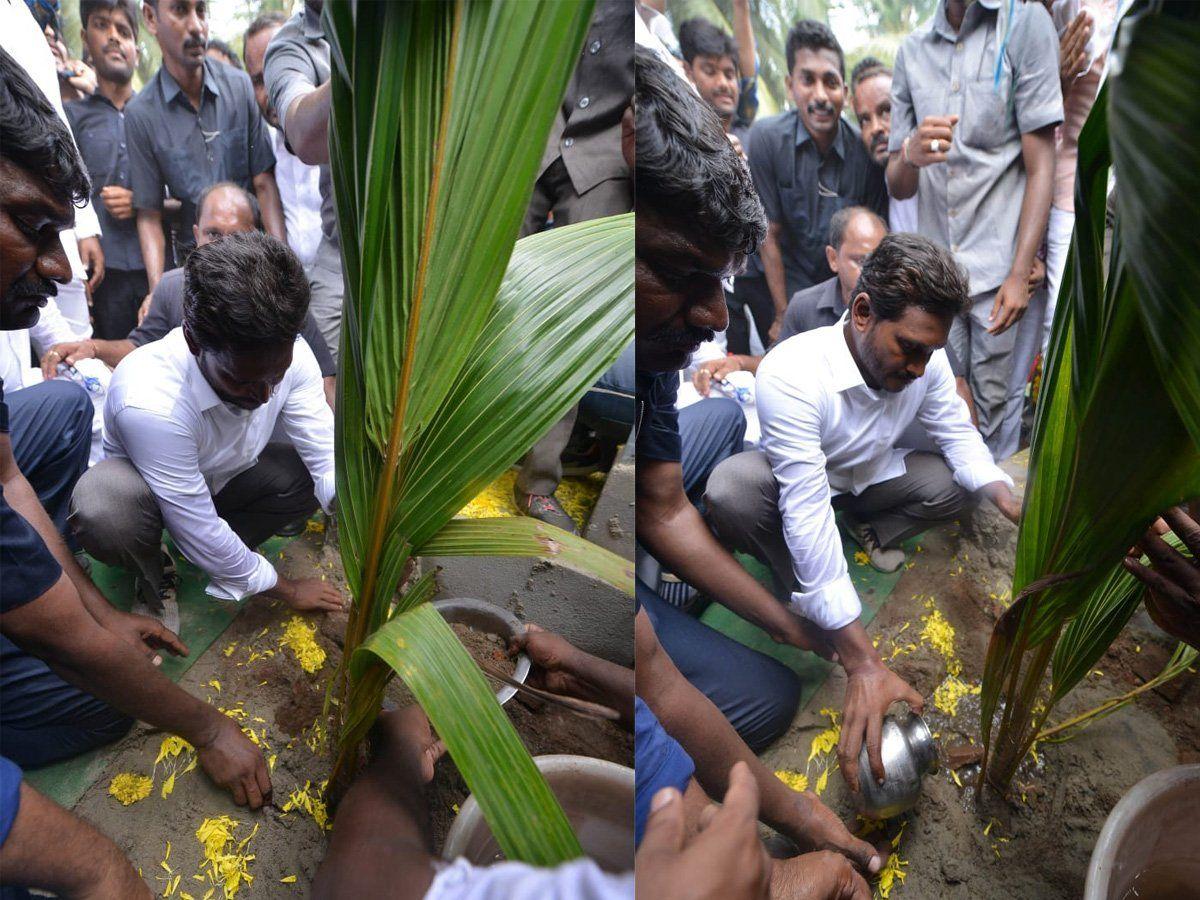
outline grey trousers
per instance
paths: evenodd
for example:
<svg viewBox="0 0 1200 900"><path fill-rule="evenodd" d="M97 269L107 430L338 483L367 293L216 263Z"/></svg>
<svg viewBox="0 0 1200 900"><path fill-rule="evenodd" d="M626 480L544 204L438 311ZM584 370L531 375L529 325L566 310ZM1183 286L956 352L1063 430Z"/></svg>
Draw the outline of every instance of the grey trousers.
<svg viewBox="0 0 1200 900"><path fill-rule="evenodd" d="M535 184L520 235L524 237L542 230L549 214L553 211L555 227L628 212L632 209L632 187L630 179L610 179L602 182L581 195L575 191L563 162L561 157L549 166ZM577 404L535 444L523 459L517 480L518 489L523 493L545 496L553 494L562 478L560 458L570 439L578 412Z"/></svg>
<svg viewBox="0 0 1200 900"><path fill-rule="evenodd" d="M719 540L727 548L747 553L771 567L779 597L793 592L795 580L792 558L784 538L778 487L766 453L756 450L733 455L719 464L709 477L705 499L707 521ZM847 513L874 528L882 546L894 546L936 524L953 519L965 505L969 494L953 481L952 474L944 459L935 453L916 451L907 454L905 474L870 487L857 496L844 494L833 497L833 508Z"/></svg>
<svg viewBox="0 0 1200 900"><path fill-rule="evenodd" d="M323 236L315 256L306 269L311 293L310 312L327 345L335 363L339 361L340 340L344 287L340 249L327 238Z"/></svg>
<svg viewBox="0 0 1200 900"><path fill-rule="evenodd" d="M100 562L123 568L137 576L146 601L155 602L164 576L160 548L164 524L158 503L148 484L128 459L109 457L93 467L78 480L72 496L69 523L83 549ZM313 513L318 507L311 478L301 458L290 444L271 443L264 449L256 465L232 479L213 499L217 513L248 547L255 548L283 526Z"/></svg>
<svg viewBox="0 0 1200 900"><path fill-rule="evenodd" d="M1026 314L1018 324L999 335L988 334L988 320L996 294L995 290L971 296L969 312L954 321L947 341L959 360L975 401L981 434L995 461L1002 461L1017 452L1026 375L1036 353L1046 302L1046 290L1040 289L1032 294Z"/></svg>

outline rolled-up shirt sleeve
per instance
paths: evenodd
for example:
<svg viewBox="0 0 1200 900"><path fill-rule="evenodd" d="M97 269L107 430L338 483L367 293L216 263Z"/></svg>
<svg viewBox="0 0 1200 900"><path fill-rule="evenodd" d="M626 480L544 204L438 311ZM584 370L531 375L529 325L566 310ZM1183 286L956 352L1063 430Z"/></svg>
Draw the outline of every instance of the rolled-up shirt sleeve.
<svg viewBox="0 0 1200 900"><path fill-rule="evenodd" d="M293 363L288 373L289 392L280 412L284 429L312 477L317 498L325 512L331 512L336 491L334 461L334 426L333 413L325 399L321 373L312 351L304 340L300 339L295 344Z"/></svg>
<svg viewBox="0 0 1200 900"><path fill-rule="evenodd" d="M289 40L271 40L264 61L264 79L268 91L270 105L276 112L281 130L286 134L286 118L294 101L316 89L319 75L305 49Z"/></svg>
<svg viewBox="0 0 1200 900"><path fill-rule="evenodd" d="M779 504L784 534L800 589L791 595L791 610L826 630L836 630L858 620L862 605L850 577L831 503L831 493L820 439L821 399L769 375L759 377L756 386L756 402L763 433L763 443L779 487Z"/></svg>
<svg viewBox="0 0 1200 900"><path fill-rule="evenodd" d="M165 526L182 554L210 577L207 594L220 599L235 601L271 589L277 584L278 575L266 558L250 549L217 513L210 490L200 471L196 439L185 424L173 421L162 415L135 407L126 407L115 414L113 421L131 461L148 485L158 502Z"/></svg>
<svg viewBox="0 0 1200 900"><path fill-rule="evenodd" d="M146 119L147 115L131 104L125 116L126 140L129 152L130 184L133 195L133 206L137 209L162 210L165 179L159 166L150 132L151 125Z"/></svg>
<svg viewBox="0 0 1200 900"><path fill-rule="evenodd" d="M896 152L901 150L904 141L917 127L907 76L903 43L897 51L893 71L891 93L891 120L888 148L889 152Z"/></svg>
<svg viewBox="0 0 1200 900"><path fill-rule="evenodd" d="M971 423L966 403L955 390L955 379L945 352L939 350L934 353L926 369L927 389L916 417L939 449L952 470L954 481L966 490L973 492L988 484L1000 481L1013 488L1013 480L997 465L978 431Z"/></svg>

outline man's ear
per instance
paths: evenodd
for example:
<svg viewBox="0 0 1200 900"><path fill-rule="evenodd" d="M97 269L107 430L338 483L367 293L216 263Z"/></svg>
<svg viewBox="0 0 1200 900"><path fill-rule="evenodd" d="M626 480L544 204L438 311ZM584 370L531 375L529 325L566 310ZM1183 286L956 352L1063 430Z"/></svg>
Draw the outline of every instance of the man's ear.
<svg viewBox="0 0 1200 900"><path fill-rule="evenodd" d="M825 250L826 259L830 268L835 275L838 273L837 256L836 250L830 245L826 245Z"/></svg>
<svg viewBox="0 0 1200 900"><path fill-rule="evenodd" d="M850 311L852 323L857 330L864 331L868 328L873 318L873 313L868 293L860 292L851 300Z"/></svg>
<svg viewBox="0 0 1200 900"><path fill-rule="evenodd" d="M200 348L191 332L186 320L182 325L183 334L188 347L193 356L199 356Z"/></svg>
<svg viewBox="0 0 1200 900"><path fill-rule="evenodd" d="M157 11L151 3L147 2L143 2L142 7L142 15L148 31L157 38Z"/></svg>

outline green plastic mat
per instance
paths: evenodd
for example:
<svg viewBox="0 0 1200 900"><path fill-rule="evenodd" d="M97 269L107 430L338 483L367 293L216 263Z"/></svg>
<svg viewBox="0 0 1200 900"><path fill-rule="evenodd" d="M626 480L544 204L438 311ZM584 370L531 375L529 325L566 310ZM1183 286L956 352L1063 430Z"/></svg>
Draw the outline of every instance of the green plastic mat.
<svg viewBox="0 0 1200 900"><path fill-rule="evenodd" d="M161 670L175 682L201 657L237 616L244 604L217 600L205 594L208 577L175 552L179 577L177 598L180 612L180 636L190 651L187 657L175 657L164 653ZM102 774L111 749L110 745L35 771L25 772L25 781L66 808L72 808L88 789ZM92 561L91 578L115 607L128 611L133 599L133 576L125 571ZM291 538L272 538L259 549L268 559L279 553L289 542Z"/></svg>
<svg viewBox="0 0 1200 900"><path fill-rule="evenodd" d="M775 642L764 631L722 606L713 603L700 618L702 622L747 646L781 662L797 673L801 680L801 707L806 706L833 669L833 664L811 652ZM851 577L864 607L861 620L865 626L871 622L903 574L904 567L891 574L880 573L869 565L856 563L853 558L858 546L843 537L843 545ZM767 567L752 557L739 553L735 557L757 580L773 592L773 580ZM911 558L919 541L919 535L902 545Z"/></svg>

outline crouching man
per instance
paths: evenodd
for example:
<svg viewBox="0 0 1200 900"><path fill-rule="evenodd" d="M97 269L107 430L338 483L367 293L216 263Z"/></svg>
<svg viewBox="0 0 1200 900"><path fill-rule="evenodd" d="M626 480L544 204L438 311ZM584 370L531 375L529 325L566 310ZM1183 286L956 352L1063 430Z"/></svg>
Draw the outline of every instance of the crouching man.
<svg viewBox="0 0 1200 900"><path fill-rule="evenodd" d="M846 529L879 571L895 571L904 561L903 540L958 515L973 492L989 498L1005 516L1016 522L1021 508L1011 492L1012 480L995 465L960 396L944 349L951 323L967 306L967 278L950 254L919 235L898 234L885 237L864 263L847 312L839 323L791 337L770 351L758 369L756 389L765 452L755 451L728 458L710 476L706 500L712 525L725 545L749 552L772 567L780 593L791 595L794 609L827 629L838 629L858 620L860 605L849 575L833 512L841 511ZM938 452L913 451L901 443L914 421L922 426Z"/></svg>
<svg viewBox="0 0 1200 900"><path fill-rule="evenodd" d="M169 624L176 613L173 567L160 542L164 525L182 554L209 575L208 594L232 602L258 593L283 600L296 610L342 609L345 601L332 585L317 579L293 581L280 574L255 548L281 527L315 511L318 505L331 510L334 498L334 419L324 397L319 367L308 345L298 338L309 306L309 289L300 261L284 243L257 232L231 235L195 250L186 265L182 327L130 353L115 372L105 404L105 459L79 481L72 498L71 523L81 545L98 560L130 570L137 578L137 600ZM291 443L269 443L278 422Z"/></svg>

